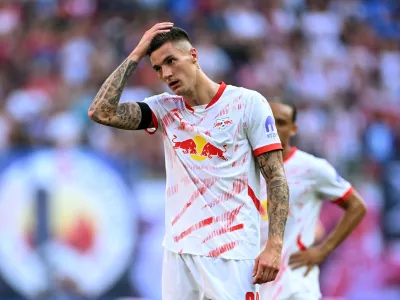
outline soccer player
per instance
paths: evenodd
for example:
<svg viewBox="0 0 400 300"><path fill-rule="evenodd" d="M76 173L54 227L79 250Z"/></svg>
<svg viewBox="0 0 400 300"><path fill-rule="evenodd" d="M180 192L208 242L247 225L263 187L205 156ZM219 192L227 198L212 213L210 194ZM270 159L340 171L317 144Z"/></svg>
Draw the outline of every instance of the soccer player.
<svg viewBox="0 0 400 300"><path fill-rule="evenodd" d="M348 181L344 180L327 161L292 147L290 141L297 131L296 118L296 107L290 102L276 98L272 98L270 103L275 119L278 132L283 148L284 166L290 190L290 207L286 226L282 258L282 266L275 281L261 285L261 300L283 299L300 300L309 300L320 299L321 295L319 285L319 271L318 267L328 256L359 224L366 212L366 208L364 202ZM323 227L318 221L323 199L340 206L344 211L344 215L333 231L325 238L314 244L317 235L322 235ZM261 227L262 237L262 245L266 244L269 237L262 233L268 228L267 216L264 216ZM264 208L269 205L269 201L262 204Z"/></svg>
<svg viewBox="0 0 400 300"><path fill-rule="evenodd" d="M203 72L199 64L196 49L192 47L187 32L167 22L157 24L146 32L132 53L105 81L89 109L89 117L100 124L129 130L146 129L150 134L160 130L164 142L167 180L165 221L166 232L163 244L165 248L162 285L163 299L177 300L182 299L244 300L259 299L258 285L275 279L280 267L283 236L288 210L289 191L283 166L281 144L275 126L273 115L268 102L257 92L243 88L214 82ZM141 102L119 103L124 85L139 63L147 55L160 80L167 84L175 95L165 93L150 97ZM268 185L270 199L268 211L270 222L267 245L260 251L260 169Z"/></svg>

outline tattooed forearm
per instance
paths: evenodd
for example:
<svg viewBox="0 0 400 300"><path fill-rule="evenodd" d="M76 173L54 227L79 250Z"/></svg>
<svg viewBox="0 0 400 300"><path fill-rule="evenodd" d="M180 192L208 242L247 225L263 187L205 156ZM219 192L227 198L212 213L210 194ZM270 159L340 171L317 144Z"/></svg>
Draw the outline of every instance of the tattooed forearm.
<svg viewBox="0 0 400 300"><path fill-rule="evenodd" d="M89 115L92 120L101 124L118 128L132 130L137 129L141 121L142 114L140 108L136 102L119 104L120 99L124 87L129 77L137 67L138 62L131 60L128 58L112 73L102 85L89 109Z"/></svg>
<svg viewBox="0 0 400 300"><path fill-rule="evenodd" d="M269 238L276 237L283 239L284 232L289 208L289 190L282 161L282 151L278 150L265 153L256 157L261 171L267 183L268 203L269 233Z"/></svg>

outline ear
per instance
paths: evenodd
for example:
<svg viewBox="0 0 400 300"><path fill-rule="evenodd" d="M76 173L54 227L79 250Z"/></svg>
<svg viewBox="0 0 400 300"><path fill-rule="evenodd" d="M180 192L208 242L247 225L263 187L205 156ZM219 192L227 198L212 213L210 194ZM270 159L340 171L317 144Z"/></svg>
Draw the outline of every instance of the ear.
<svg viewBox="0 0 400 300"><path fill-rule="evenodd" d="M198 59L197 50L195 48L191 48L189 51L189 53L192 59L192 61L194 64L198 63Z"/></svg>
<svg viewBox="0 0 400 300"><path fill-rule="evenodd" d="M293 124L291 129L290 132L290 136L292 137L296 135L298 130L298 128L297 124Z"/></svg>

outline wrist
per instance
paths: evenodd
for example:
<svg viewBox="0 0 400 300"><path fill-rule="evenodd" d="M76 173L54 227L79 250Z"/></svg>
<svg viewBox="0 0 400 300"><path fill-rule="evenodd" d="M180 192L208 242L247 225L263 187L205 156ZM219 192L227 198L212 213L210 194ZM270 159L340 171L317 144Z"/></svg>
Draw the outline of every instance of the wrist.
<svg viewBox="0 0 400 300"><path fill-rule="evenodd" d="M282 248L283 246L283 242L282 238L278 237L271 237L270 239L269 237L266 246L266 248Z"/></svg>
<svg viewBox="0 0 400 300"><path fill-rule="evenodd" d="M328 242L323 242L318 246L317 247L327 256L333 251L334 247Z"/></svg>
<svg viewBox="0 0 400 300"><path fill-rule="evenodd" d="M138 62L143 58L143 55L140 54L135 51L133 51L128 57L130 60Z"/></svg>

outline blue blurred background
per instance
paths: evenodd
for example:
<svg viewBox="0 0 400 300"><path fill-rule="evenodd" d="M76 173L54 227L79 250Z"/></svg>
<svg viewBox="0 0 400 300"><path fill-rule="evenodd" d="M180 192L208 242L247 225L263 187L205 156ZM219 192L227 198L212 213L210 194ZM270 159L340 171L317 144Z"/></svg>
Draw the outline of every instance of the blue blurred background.
<svg viewBox="0 0 400 300"><path fill-rule="evenodd" d="M322 265L321 286L325 299L400 299L400 1L393 0L72 0L0 0L0 299L114 299L119 298L160 300L165 170L161 138L143 133L110 129L96 124L88 119L87 110L102 83L134 48L144 32L156 22L171 21L188 31L198 52L202 68L213 80L257 90L267 97L282 96L292 99L299 108L298 124L300 129L294 144L299 148L328 159L362 194L369 209L366 218L353 234ZM145 59L129 81L121 99L138 101L155 93L167 91ZM341 216L340 208L326 204L320 218L328 232Z"/></svg>

